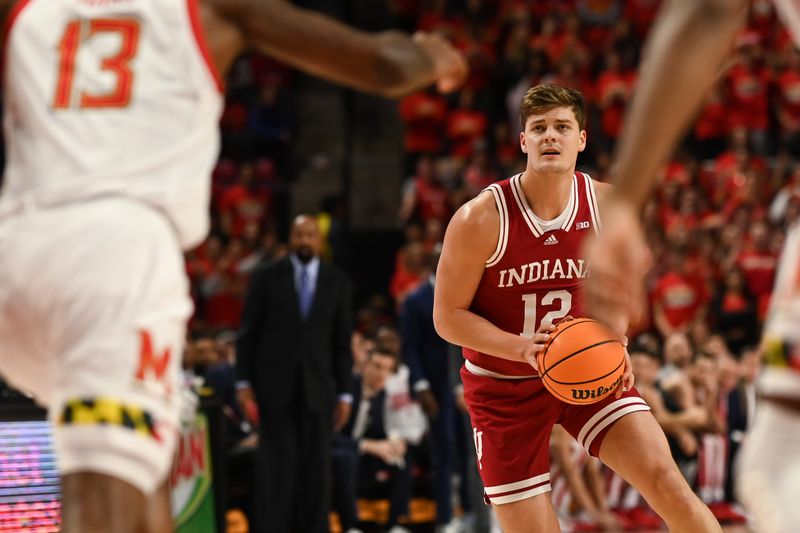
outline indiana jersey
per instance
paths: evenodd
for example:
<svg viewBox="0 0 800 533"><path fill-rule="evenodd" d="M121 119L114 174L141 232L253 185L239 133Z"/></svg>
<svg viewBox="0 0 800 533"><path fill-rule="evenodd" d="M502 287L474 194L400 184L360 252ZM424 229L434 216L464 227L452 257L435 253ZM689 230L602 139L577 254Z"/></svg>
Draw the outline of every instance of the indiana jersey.
<svg viewBox="0 0 800 533"><path fill-rule="evenodd" d="M589 266L582 256L581 246L585 238L595 232L600 227L593 181L588 175L577 173L573 177L571 195L563 212L552 221L543 221L534 214L527 201L521 184L522 174L491 185L487 189L493 195L500 218L500 230L496 249L488 261L471 305L470 310L507 332L532 337L542 323L555 323L569 315L577 317L583 314L582 280L589 274ZM489 375L494 374L505 376L535 376L535 372L528 363L508 360L464 348L463 353L470 371Z"/></svg>
<svg viewBox="0 0 800 533"><path fill-rule="evenodd" d="M168 216L184 248L200 242L207 232L211 169L217 156L219 143L217 126L222 106L221 88L212 70L200 29L195 0L19 0L12 12L6 36L4 104L6 113L4 124L8 157L0 203L0 215L28 203L45 206L86 201L100 197L121 196L143 201Z"/></svg>

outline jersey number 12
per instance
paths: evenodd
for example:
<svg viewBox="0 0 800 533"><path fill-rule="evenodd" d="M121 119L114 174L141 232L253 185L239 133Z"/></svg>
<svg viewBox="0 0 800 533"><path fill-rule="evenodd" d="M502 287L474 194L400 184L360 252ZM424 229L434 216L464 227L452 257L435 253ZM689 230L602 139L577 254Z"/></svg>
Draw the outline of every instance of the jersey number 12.
<svg viewBox="0 0 800 533"><path fill-rule="evenodd" d="M537 322L537 293L526 294L521 297L524 302L524 322L522 336L529 338L533 337L538 327L543 323L552 323L556 320L563 318L570 312L572 301L572 294L565 290L555 290L547 293L541 298L541 306L550 306L555 304L557 300L560 304L559 309L548 312L542 317L540 322Z"/></svg>
<svg viewBox="0 0 800 533"><path fill-rule="evenodd" d="M113 73L116 79L116 83L112 90L106 93L97 94L86 91L81 92L78 104L79 108L117 108L126 107L130 100L134 75L129 64L137 54L139 35L139 23L134 20L108 19L94 19L87 21L77 20L68 24L58 47L60 55L58 77L53 104L54 109L67 109L73 106L73 89L76 58L81 45L88 39L104 34L118 34L121 39L121 46L117 53L102 58L100 66L101 70Z"/></svg>

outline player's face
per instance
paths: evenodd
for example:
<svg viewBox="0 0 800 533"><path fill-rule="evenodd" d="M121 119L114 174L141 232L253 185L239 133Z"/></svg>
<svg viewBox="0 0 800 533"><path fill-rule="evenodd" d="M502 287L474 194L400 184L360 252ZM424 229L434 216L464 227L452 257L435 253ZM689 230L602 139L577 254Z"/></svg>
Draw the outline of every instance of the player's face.
<svg viewBox="0 0 800 533"><path fill-rule="evenodd" d="M527 118L524 132L520 132L520 142L522 151L527 154L528 168L541 173L556 174L574 171L578 153L584 150L586 143L586 130L581 130L574 113L570 107L564 106L554 108L542 114L532 115Z"/></svg>

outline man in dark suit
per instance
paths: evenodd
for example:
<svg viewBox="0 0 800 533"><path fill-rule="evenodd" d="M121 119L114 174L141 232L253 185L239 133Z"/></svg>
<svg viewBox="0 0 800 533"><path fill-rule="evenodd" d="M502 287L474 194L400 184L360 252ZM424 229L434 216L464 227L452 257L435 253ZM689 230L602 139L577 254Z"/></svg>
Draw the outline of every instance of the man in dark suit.
<svg viewBox="0 0 800 533"><path fill-rule="evenodd" d="M423 410L429 419L431 430L431 445L434 464L434 491L437 509L437 531L444 530L452 521L452 492L451 475L454 469L453 459L454 451L460 443L466 442L465 430L456 409L451 368L453 361L459 361L458 356L453 353L452 346L439 336L435 330L433 320L433 312L435 273L441 248L437 247L430 259L431 276L411 292L402 305L400 319L403 361L409 368L411 386ZM466 480L464 464L458 464L462 477L462 488L461 495L462 505L468 506Z"/></svg>
<svg viewBox="0 0 800 533"><path fill-rule="evenodd" d="M411 491L411 473L407 463L407 443L399 437L391 436L386 423L387 399L386 382L398 367L397 355L383 346L369 352L361 375L355 377L353 415L348 423L334 436L333 459L334 487L334 507L339 514L344 533L361 533L355 528L358 522L357 503L359 487L374 487L379 473L388 473L390 507L389 520L385 527L391 533L408 533L408 529L398 525L399 516L408 514Z"/></svg>
<svg viewBox="0 0 800 533"><path fill-rule="evenodd" d="M348 421L352 401L350 336L352 332L351 287L346 275L333 266L320 262L320 233L314 217L302 215L295 218L290 231L289 256L256 269L250 279L237 345L237 363L240 382L239 398L245 404L254 392L259 414L259 445L255 484L257 500L254 509L255 532L289 532L316 533L327 532L330 495L330 446L333 428L340 429Z"/></svg>

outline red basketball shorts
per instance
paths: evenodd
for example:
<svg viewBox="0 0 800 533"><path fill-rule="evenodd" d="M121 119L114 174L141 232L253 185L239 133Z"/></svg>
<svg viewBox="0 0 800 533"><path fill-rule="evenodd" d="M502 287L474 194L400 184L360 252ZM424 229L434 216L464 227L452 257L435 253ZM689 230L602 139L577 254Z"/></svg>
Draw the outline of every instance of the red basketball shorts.
<svg viewBox="0 0 800 533"><path fill-rule="evenodd" d="M617 399L613 394L598 403L580 406L567 404L556 398L547 391L539 378L507 379L475 374L463 366L461 372L465 397L473 428L473 437L477 454L479 472L483 480L486 502L497 505L518 501L550 491L549 441L553 424L561 424L592 456L597 456L604 437L612 425L625 415L639 411L650 411L649 407L634 388Z"/></svg>

